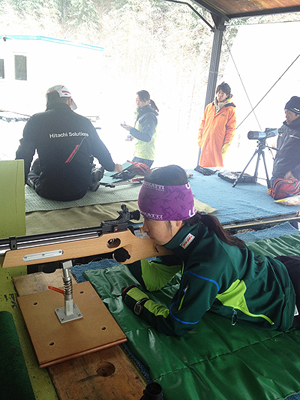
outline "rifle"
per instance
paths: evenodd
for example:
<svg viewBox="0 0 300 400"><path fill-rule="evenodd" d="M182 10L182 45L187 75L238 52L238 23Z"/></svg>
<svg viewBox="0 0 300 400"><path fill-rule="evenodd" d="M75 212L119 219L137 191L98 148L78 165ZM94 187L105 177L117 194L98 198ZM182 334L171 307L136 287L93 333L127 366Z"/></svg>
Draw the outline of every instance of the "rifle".
<svg viewBox="0 0 300 400"><path fill-rule="evenodd" d="M123 248L128 251L130 258L130 263L146 258L171 254L171 252L163 247L155 244L153 240L148 237L138 237L133 233L134 229L127 223L131 220L139 220L140 216L139 211L129 212L126 205L122 204L119 216L116 220L103 221L98 227L86 228L27 236L11 237L4 239L0 239L0 256L4 256L2 267L7 268L11 267L63 261L109 253L110 257L106 258L112 258L112 253L118 249Z"/></svg>

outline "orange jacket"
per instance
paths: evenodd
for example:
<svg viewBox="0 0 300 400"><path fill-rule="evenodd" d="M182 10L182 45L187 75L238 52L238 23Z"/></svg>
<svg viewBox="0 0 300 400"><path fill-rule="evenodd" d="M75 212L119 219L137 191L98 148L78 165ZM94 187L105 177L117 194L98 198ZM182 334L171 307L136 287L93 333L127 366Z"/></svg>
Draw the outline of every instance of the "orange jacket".
<svg viewBox="0 0 300 400"><path fill-rule="evenodd" d="M198 144L201 149L201 153L199 163L200 166L205 167L212 167L223 166L223 159L224 155L222 152L222 146L227 143L231 143L235 133L236 123L235 105L230 102L223 107L217 114L214 102L207 105L199 130L198 137Z"/></svg>

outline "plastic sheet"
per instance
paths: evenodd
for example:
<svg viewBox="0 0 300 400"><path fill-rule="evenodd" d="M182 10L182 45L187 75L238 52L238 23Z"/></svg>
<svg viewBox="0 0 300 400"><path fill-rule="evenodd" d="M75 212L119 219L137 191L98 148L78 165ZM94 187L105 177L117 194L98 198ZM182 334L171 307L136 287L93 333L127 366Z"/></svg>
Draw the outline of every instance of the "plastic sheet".
<svg viewBox="0 0 300 400"><path fill-rule="evenodd" d="M136 316L123 304L120 294L125 285L138 284L125 266L119 265L105 270L86 271L84 275L93 285L127 336L130 349L149 369L152 379L162 385L165 400L194 400L198 399L239 400L272 400L285 399L289 396L300 392L300 331L292 330L286 333L273 331L263 331L241 324L231 325L231 321L208 311L195 329L180 338L166 336L158 332ZM300 252L300 235L288 235L281 238L257 241L248 245L257 253L273 255L296 254ZM173 294L177 290L179 275L173 281L160 291L151 293L150 296L157 301L168 305Z"/></svg>

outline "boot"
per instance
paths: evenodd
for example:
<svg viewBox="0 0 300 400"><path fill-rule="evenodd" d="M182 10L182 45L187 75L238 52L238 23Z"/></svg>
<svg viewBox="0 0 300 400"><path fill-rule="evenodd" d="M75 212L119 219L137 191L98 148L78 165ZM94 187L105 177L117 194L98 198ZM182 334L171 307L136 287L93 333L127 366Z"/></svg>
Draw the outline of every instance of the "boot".
<svg viewBox="0 0 300 400"><path fill-rule="evenodd" d="M88 189L91 191L97 191L98 187L100 186L100 182L104 174L104 168L102 167L98 168L93 168L91 172L91 182Z"/></svg>

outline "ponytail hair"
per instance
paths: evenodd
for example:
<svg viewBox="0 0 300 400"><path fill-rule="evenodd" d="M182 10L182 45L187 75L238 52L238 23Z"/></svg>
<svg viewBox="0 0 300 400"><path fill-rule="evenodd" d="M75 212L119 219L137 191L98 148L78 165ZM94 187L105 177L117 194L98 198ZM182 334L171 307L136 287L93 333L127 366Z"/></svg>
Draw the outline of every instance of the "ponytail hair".
<svg viewBox="0 0 300 400"><path fill-rule="evenodd" d="M159 110L155 102L151 99L150 100L150 105L151 107L154 111L159 112Z"/></svg>
<svg viewBox="0 0 300 400"><path fill-rule="evenodd" d="M234 246L241 248L245 248L245 244L243 241L224 229L218 219L214 216L206 214L198 213L190 218L184 221L185 224L190 225L199 224L200 222L206 226L210 232L215 233L219 239L229 245ZM156 184L160 185L169 186L177 186L184 185L188 183L188 179L185 170L177 165L170 165L168 166L162 167L154 169L149 174L145 176L145 181Z"/></svg>
<svg viewBox="0 0 300 400"><path fill-rule="evenodd" d="M206 214L198 213L193 217L183 222L188 225L192 225L196 224L200 222L204 224L208 229L211 232L215 233L219 239L229 245L234 246L241 248L245 248L245 243L240 239L232 234L232 233L225 230L222 226L217 217Z"/></svg>

